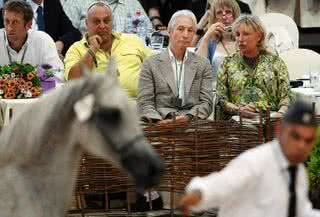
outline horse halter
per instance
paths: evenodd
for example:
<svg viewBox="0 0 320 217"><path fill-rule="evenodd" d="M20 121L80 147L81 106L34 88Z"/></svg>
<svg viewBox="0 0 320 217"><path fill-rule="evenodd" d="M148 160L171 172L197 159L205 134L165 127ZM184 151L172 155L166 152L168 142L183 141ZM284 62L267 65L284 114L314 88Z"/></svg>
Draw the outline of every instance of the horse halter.
<svg viewBox="0 0 320 217"><path fill-rule="evenodd" d="M114 149L117 153L122 155L126 153L129 153L130 152L130 148L132 148L132 145L144 139L144 135L143 134L139 134L137 135L130 140L121 145L121 147L117 149ZM112 147L116 147L116 144L111 141L108 141L109 143Z"/></svg>
<svg viewBox="0 0 320 217"><path fill-rule="evenodd" d="M130 148L134 147L133 146L133 144L137 143L139 141L144 139L144 135L142 134L138 134L131 139L127 141L124 142L120 145L114 142L111 135L108 134L103 132L103 126L99 127L99 126L98 127L100 130L102 136L107 142L111 147L114 152L115 152L121 156L125 155L130 152ZM99 121L95 124L99 125Z"/></svg>

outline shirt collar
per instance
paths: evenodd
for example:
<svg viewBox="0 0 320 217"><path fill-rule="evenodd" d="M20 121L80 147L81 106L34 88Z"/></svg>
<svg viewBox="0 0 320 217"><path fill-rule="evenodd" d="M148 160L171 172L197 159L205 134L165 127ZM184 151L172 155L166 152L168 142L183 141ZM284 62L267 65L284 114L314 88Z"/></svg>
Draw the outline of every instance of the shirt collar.
<svg viewBox="0 0 320 217"><path fill-rule="evenodd" d="M27 38L25 42L21 48L21 49L28 45L30 42L30 37L29 37L33 30L31 29L29 29L27 33ZM7 35L4 29L3 30L4 34L4 38L6 46L12 49L9 44L9 42L7 36Z"/></svg>
<svg viewBox="0 0 320 217"><path fill-rule="evenodd" d="M280 166L281 171L286 171L288 168L290 164L288 160L284 154L280 144L278 140L274 140L273 143L274 152L275 152L276 159L278 162Z"/></svg>
<svg viewBox="0 0 320 217"><path fill-rule="evenodd" d="M35 15L36 13L36 12L39 6L42 6L40 7L44 8L44 1L41 1L43 2L39 5L35 3L31 0L28 0L28 1L31 6L34 13Z"/></svg>
<svg viewBox="0 0 320 217"><path fill-rule="evenodd" d="M105 1L109 4L113 4L116 3L125 4L125 0L107 0Z"/></svg>
<svg viewBox="0 0 320 217"><path fill-rule="evenodd" d="M167 47L169 54L170 60L174 60L175 58L175 57L171 50L169 46L168 45L168 49ZM188 56L188 51L186 49L185 54L183 60L184 63L187 58Z"/></svg>

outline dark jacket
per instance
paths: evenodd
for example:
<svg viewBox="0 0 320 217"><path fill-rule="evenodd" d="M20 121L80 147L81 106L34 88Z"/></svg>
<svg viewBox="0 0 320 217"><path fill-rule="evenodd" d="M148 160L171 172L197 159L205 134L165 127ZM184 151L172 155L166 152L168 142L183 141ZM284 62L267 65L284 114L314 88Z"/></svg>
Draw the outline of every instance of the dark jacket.
<svg viewBox="0 0 320 217"><path fill-rule="evenodd" d="M207 0L154 0L139 0L142 5L146 11L147 13L150 8L159 8L160 13L163 24L167 26L168 23L171 17L177 10L188 9L193 11L199 21L203 15L206 10L206 8Z"/></svg>

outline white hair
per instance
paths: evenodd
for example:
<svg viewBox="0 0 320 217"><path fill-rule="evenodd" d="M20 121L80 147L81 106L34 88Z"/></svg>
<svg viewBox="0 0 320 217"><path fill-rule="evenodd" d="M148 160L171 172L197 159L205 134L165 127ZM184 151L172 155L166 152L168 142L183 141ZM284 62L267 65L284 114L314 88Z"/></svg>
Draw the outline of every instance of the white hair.
<svg viewBox="0 0 320 217"><path fill-rule="evenodd" d="M175 12L172 16L168 24L168 31L171 32L174 28L176 24L176 19L181 16L190 17L194 24L194 26L193 26L196 31L197 20L196 17L192 11L188 10L180 10L176 12Z"/></svg>

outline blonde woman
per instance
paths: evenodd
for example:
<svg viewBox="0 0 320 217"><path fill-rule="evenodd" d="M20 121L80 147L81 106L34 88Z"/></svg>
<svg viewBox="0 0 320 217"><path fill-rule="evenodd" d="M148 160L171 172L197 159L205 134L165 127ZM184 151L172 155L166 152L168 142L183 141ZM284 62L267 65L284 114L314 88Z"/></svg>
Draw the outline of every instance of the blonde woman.
<svg viewBox="0 0 320 217"><path fill-rule="evenodd" d="M211 63L213 67L213 73L215 78L216 73L225 56L228 56L232 54L236 51L236 47L235 40L232 34L232 29L231 27L236 18L240 16L240 8L238 4L235 0L213 0L210 8L208 12L209 20L208 28L201 39L198 47L197 54L203 57L208 58ZM198 30L199 35L201 31Z"/></svg>
<svg viewBox="0 0 320 217"><path fill-rule="evenodd" d="M235 35L237 46L239 51L232 55L225 58L218 72L217 79L217 93L220 105L225 115L235 115L240 111L244 117L253 118L257 116L257 106L265 107L270 106L274 116L279 118L286 111L289 103L290 88L287 67L280 57L267 51L265 47L265 37L266 33L258 17L249 15L245 15L238 18L233 25L233 31Z"/></svg>

